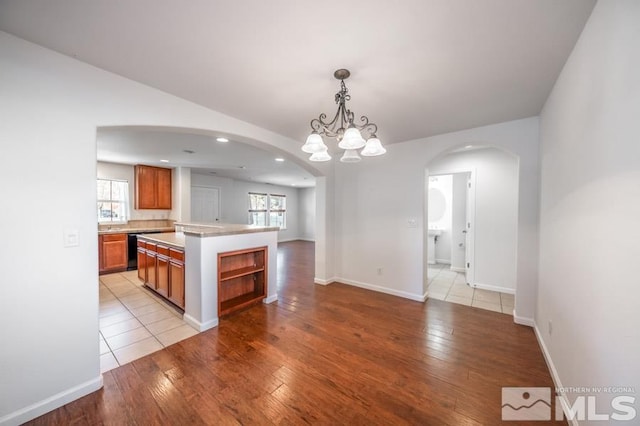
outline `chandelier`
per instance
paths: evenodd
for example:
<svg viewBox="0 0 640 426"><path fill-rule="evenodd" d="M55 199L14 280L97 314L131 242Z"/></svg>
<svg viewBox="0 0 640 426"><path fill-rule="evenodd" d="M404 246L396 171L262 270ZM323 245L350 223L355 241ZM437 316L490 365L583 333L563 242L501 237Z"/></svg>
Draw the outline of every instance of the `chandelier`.
<svg viewBox="0 0 640 426"><path fill-rule="evenodd" d="M340 81L340 91L335 94L335 101L338 106L338 110L332 120L328 122L325 121L327 117L324 113L320 114L319 118L311 120L312 131L302 147L302 151L312 154L309 160L317 162L329 161L332 157L328 154L328 149L323 140L322 136L338 139L338 147L345 150L340 162L359 162L361 158L356 151L362 148L360 155L365 156L378 156L387 152L376 135L377 128L376 124L370 122L367 116L360 117L361 125L354 123L354 113L346 107L346 102L351 99L344 81L351 75L347 69L340 69L334 72L334 77ZM366 142L363 134L367 137Z"/></svg>

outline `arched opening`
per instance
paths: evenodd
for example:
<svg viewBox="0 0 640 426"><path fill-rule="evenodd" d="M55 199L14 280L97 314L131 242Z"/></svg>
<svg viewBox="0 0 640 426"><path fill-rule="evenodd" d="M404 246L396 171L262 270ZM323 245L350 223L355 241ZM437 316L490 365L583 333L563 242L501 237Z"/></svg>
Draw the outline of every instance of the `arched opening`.
<svg viewBox="0 0 640 426"><path fill-rule="evenodd" d="M517 280L519 173L519 157L505 150L488 145L464 145L445 151L428 163L425 173L424 262L425 289L429 297L509 314L514 311Z"/></svg>

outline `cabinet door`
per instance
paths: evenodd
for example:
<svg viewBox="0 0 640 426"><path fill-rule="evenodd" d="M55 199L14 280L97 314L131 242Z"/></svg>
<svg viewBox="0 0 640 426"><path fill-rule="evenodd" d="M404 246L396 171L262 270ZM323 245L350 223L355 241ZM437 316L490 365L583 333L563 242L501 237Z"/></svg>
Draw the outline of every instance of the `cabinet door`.
<svg viewBox="0 0 640 426"><path fill-rule="evenodd" d="M161 295L168 298L169 292L169 259L166 257L158 255L157 257L156 278L156 291Z"/></svg>
<svg viewBox="0 0 640 426"><path fill-rule="evenodd" d="M138 249L137 252L137 256L138 278L144 283L148 282L147 281L146 264L146 254L144 250L145 249Z"/></svg>
<svg viewBox="0 0 640 426"><path fill-rule="evenodd" d="M157 198L156 209L165 209L170 210L172 207L172 200L171 193L172 187L171 174L172 170L163 168L157 168L156 183Z"/></svg>
<svg viewBox="0 0 640 426"><path fill-rule="evenodd" d="M145 261L147 278L146 283L149 287L155 290L157 286L156 272L157 262L157 257L155 252L147 252Z"/></svg>
<svg viewBox="0 0 640 426"><path fill-rule="evenodd" d="M102 271L111 271L126 270L128 265L127 250L127 234L114 234L110 235L102 235Z"/></svg>
<svg viewBox="0 0 640 426"><path fill-rule="evenodd" d="M169 300L183 309L185 306L185 281L184 264L177 262L172 259L169 263L169 273L170 277Z"/></svg>
<svg viewBox="0 0 640 426"><path fill-rule="evenodd" d="M156 197L157 189L156 168L144 166L135 166L135 209L152 209L156 208Z"/></svg>

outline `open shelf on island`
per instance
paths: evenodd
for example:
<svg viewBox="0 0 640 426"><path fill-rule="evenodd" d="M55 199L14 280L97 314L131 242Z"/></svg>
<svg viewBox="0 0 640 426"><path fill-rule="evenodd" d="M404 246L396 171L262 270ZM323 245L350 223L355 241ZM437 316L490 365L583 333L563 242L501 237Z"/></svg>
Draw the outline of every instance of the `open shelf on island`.
<svg viewBox="0 0 640 426"><path fill-rule="evenodd" d="M261 301L267 295L267 263L268 249L266 246L218 254L218 315L223 316Z"/></svg>

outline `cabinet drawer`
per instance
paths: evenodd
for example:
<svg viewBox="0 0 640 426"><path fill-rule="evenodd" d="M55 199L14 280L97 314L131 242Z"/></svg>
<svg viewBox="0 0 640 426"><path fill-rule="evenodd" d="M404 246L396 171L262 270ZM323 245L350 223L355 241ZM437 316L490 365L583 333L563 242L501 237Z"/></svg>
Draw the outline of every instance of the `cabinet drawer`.
<svg viewBox="0 0 640 426"><path fill-rule="evenodd" d="M103 240L104 242L121 241L125 241L127 238L127 234L104 234L103 236Z"/></svg>
<svg viewBox="0 0 640 426"><path fill-rule="evenodd" d="M157 244L149 242L146 242L146 249L155 252L157 249Z"/></svg>
<svg viewBox="0 0 640 426"><path fill-rule="evenodd" d="M170 249L170 256L172 259L184 262L184 252L182 251L177 250L173 249Z"/></svg>
<svg viewBox="0 0 640 426"><path fill-rule="evenodd" d="M138 248L142 248L142 249L146 248L146 242L139 240L137 242L137 246Z"/></svg>
<svg viewBox="0 0 640 426"><path fill-rule="evenodd" d="M169 256L169 248L165 246L158 245L156 249L157 253L160 255Z"/></svg>

